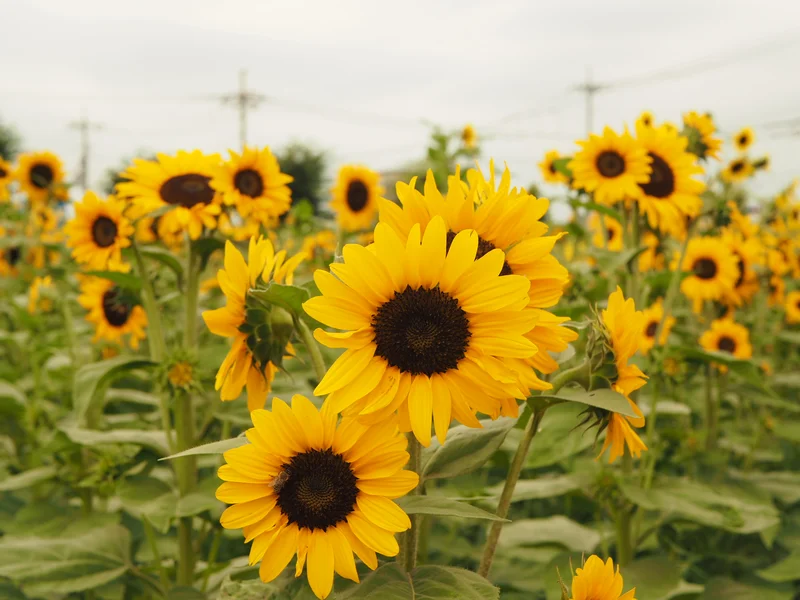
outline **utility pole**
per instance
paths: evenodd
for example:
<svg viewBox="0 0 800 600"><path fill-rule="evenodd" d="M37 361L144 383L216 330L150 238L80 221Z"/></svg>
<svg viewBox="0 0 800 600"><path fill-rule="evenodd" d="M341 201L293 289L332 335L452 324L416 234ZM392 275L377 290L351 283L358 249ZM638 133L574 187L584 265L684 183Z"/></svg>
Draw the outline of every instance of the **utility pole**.
<svg viewBox="0 0 800 600"><path fill-rule="evenodd" d="M255 108L262 102L266 100L265 96L247 89L247 70L240 70L239 75L239 92L222 96L222 100L223 104L233 104L237 106L239 113L239 129L240 145L242 149L246 146L247 140L247 116L248 108Z"/></svg>
<svg viewBox="0 0 800 600"><path fill-rule="evenodd" d="M609 87L602 84L592 83L591 69L587 66L585 83L581 85L575 86L571 89L585 93L586 97L585 114L587 135L593 132L593 116L594 106L593 104L594 96L597 92Z"/></svg>
<svg viewBox="0 0 800 600"><path fill-rule="evenodd" d="M93 130L97 131L103 128L102 124L92 122L88 119L84 110L80 120L71 122L69 128L78 130L80 134L80 153L79 170L75 180L77 185L81 187L84 192L88 188L89 180L89 175L90 139L90 131Z"/></svg>

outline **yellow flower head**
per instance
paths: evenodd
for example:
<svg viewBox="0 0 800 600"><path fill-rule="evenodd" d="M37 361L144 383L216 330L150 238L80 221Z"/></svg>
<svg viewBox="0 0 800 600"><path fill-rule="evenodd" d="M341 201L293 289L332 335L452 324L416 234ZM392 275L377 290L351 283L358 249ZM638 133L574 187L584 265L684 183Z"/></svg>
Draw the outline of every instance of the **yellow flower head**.
<svg viewBox="0 0 800 600"><path fill-rule="evenodd" d="M62 163L58 156L50 152L33 152L20 155L15 177L19 184L22 191L27 194L33 204L46 202L51 196L55 195L58 189L63 183L65 176Z"/></svg>
<svg viewBox="0 0 800 600"><path fill-rule="evenodd" d="M681 282L681 290L686 296L694 301L694 310L699 313L704 301L720 300L724 296L733 292L738 276L737 262L736 258L727 245L719 238L705 236L694 238L690 241L681 267L683 271L687 271L691 274Z"/></svg>
<svg viewBox="0 0 800 600"><path fill-rule="evenodd" d="M327 404L320 412L305 396L295 395L290 406L278 398L272 400L272 412L260 409L250 412L254 427L245 432L249 443L224 453L225 463L217 473L224 482L217 490L216 498L232 505L223 512L220 521L225 529L243 529L246 542L252 542L249 558L250 566L261 562L259 574L262 581L269 582L276 578L296 554L295 575L299 577L306 566L308 581L315 595L321 599L327 598L333 588L334 572L355 582L359 581L353 554L372 570L378 566L376 553L392 557L400 551L394 534L409 529L411 524L407 515L393 500L406 494L418 484L418 474L402 469L409 459L406 437L400 434L392 421L386 421L367 427L353 420L344 420L337 426L337 416Z"/></svg>
<svg viewBox="0 0 800 600"><path fill-rule="evenodd" d="M755 140L755 134L751 127L745 127L735 134L733 138L734 144L738 151L743 152L747 150L752 145Z"/></svg>
<svg viewBox="0 0 800 600"><path fill-rule="evenodd" d="M89 311L86 320L95 325L94 341L105 340L122 344L123 336L128 336L130 348L137 349L140 341L145 338L144 330L147 325L147 318L143 308L135 297L130 292L115 285L112 281L97 277L84 277L81 282L81 293L78 299L79 304Z"/></svg>
<svg viewBox="0 0 800 600"><path fill-rule="evenodd" d="M344 166L339 170L335 186L331 189L332 195L331 208L335 211L339 226L346 231L353 231L371 228L374 222L378 207L378 198L382 195L384 190L379 184L380 178L378 173L362 166Z"/></svg>
<svg viewBox="0 0 800 600"><path fill-rule="evenodd" d="M555 161L569 157L562 157L560 153L556 150L551 150L546 153L543 162L538 163L543 177L548 183L568 183L569 181L568 177L563 173L557 170L554 165Z"/></svg>
<svg viewBox="0 0 800 600"><path fill-rule="evenodd" d="M660 297L654 304L643 311L644 317L639 350L646 355L655 344L657 330L664 316L663 304ZM676 320L670 315L664 322L659 338L659 345L663 345L666 341Z"/></svg>
<svg viewBox="0 0 800 600"><path fill-rule="evenodd" d="M121 249L130 246L130 238L134 232L134 228L123 214L127 203L112 196L102 202L93 192L87 191L82 202L75 205L75 217L67 223L64 229L67 236L67 246L73 249L72 254L76 261L94 270L125 270L121 255Z"/></svg>
<svg viewBox="0 0 800 600"><path fill-rule="evenodd" d="M623 579L618 568L614 568L613 560L609 558L605 564L597 555L592 555L586 561L582 568L578 568L572 582L571 600L635 600L635 588L623 594Z"/></svg>
<svg viewBox="0 0 800 600"><path fill-rule="evenodd" d="M787 322L793 324L800 323L800 291L793 291L786 295L785 307Z"/></svg>

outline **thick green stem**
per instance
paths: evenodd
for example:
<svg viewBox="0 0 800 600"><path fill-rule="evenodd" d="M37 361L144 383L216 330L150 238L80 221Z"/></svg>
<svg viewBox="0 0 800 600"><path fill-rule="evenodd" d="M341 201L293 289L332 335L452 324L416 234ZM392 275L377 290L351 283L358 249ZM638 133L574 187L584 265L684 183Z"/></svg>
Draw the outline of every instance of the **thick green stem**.
<svg viewBox="0 0 800 600"><path fill-rule="evenodd" d="M325 376L326 370L326 366L318 345L309 327L300 319L296 319L295 324L297 330L301 338L309 353L316 376L319 382Z"/></svg>
<svg viewBox="0 0 800 600"><path fill-rule="evenodd" d="M419 539L421 519L421 515L410 515L411 527L405 534L404 544L404 567L406 572L410 572L416 567ZM419 482L415 489L410 493L413 495L422 495L424 484L421 472L421 461L422 447L412 431L408 434L409 442L408 448L410 456L409 465L413 471L419 475Z"/></svg>

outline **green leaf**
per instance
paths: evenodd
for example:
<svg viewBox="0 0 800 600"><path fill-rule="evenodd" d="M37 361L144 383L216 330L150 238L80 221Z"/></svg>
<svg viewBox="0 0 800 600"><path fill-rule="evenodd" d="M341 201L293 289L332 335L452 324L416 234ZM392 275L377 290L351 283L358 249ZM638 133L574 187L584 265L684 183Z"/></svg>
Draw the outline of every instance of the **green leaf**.
<svg viewBox="0 0 800 600"><path fill-rule="evenodd" d="M363 579L359 585L353 586L337 595L337 600L446 600L499 600L499 590L488 581L475 573L459 568L429 565L419 567L407 574L396 562L385 564Z"/></svg>
<svg viewBox="0 0 800 600"><path fill-rule="evenodd" d="M51 466L44 466L31 469L9 477L0 482L0 492L11 491L27 488L51 479L56 475L57 471L55 467Z"/></svg>
<svg viewBox="0 0 800 600"><path fill-rule="evenodd" d="M519 480L512 496L512 502L516 502L534 499L542 499L560 496L580 489L583 483L581 478L574 474L566 474L562 475L546 475L530 480ZM501 483L489 488L488 492L499 498L505 484Z"/></svg>
<svg viewBox="0 0 800 600"><path fill-rule="evenodd" d="M505 548L546 544L554 544L562 546L569 550L590 553L595 549L602 539L599 533L564 516L557 515L551 517L536 519L523 519L504 526L499 546Z"/></svg>
<svg viewBox="0 0 800 600"><path fill-rule="evenodd" d="M481 420L482 428L472 428L464 426L457 426L448 431L446 443L442 446L435 439L430 446L423 451L422 461L423 465L422 476L427 479L447 478L471 472L483 465L500 447L508 433L516 423L516 419L502 417L496 420Z"/></svg>
<svg viewBox="0 0 800 600"><path fill-rule="evenodd" d="M101 271L88 271L84 274L91 276L97 277L109 280L113 282L118 286L122 288L136 292L140 291L142 286L140 278L136 275L132 273L124 273L116 271Z"/></svg>
<svg viewBox="0 0 800 600"><path fill-rule="evenodd" d="M793 592L788 589L784 591L766 586L756 586L749 584L740 583L726 578L713 578L707 582L701 600L791 600L794 596Z"/></svg>
<svg viewBox="0 0 800 600"><path fill-rule="evenodd" d="M297 286L281 284L275 282L271 282L263 289L250 290L249 294L261 301L284 309L296 317L301 318L305 318L305 312L301 305L310 298L309 291L305 288Z"/></svg>
<svg viewBox="0 0 800 600"><path fill-rule="evenodd" d="M247 444L249 442L245 436L229 439L197 446L193 448L159 459L162 460L169 460L186 456L199 455L215 455L222 454L228 450Z"/></svg>
<svg viewBox="0 0 800 600"><path fill-rule="evenodd" d="M396 503L408 514L419 514L463 518L468 518L493 521L508 521L494 514L464 502L443 497L426 495L427 496L407 496L397 499Z"/></svg>
<svg viewBox="0 0 800 600"><path fill-rule="evenodd" d="M133 429L116 429L104 431L93 430L70 426L61 426L60 429L75 443L86 446L94 446L106 444L133 444L152 449L162 455L169 454L169 449L166 434L162 431L153 431Z"/></svg>
<svg viewBox="0 0 800 600"><path fill-rule="evenodd" d="M102 405L105 390L115 378L131 370L153 366L157 364L139 357L122 356L85 365L75 373L73 388L73 407L74 413L79 422L84 422L87 416L91 410L102 411Z"/></svg>
<svg viewBox="0 0 800 600"><path fill-rule="evenodd" d="M139 251L143 257L149 258L159 262L174 272L177 279L177 288L183 288L183 267L181 263L174 254L174 253L167 249L159 246L151 245L139 247Z"/></svg>
<svg viewBox="0 0 800 600"><path fill-rule="evenodd" d="M630 403L625 396L611 389L600 389L591 391L587 391L579 387L571 387L560 390L557 394L543 394L532 398L533 401L540 399L553 403L568 402L575 402L599 408L626 416L636 417L637 415L633 410Z"/></svg>

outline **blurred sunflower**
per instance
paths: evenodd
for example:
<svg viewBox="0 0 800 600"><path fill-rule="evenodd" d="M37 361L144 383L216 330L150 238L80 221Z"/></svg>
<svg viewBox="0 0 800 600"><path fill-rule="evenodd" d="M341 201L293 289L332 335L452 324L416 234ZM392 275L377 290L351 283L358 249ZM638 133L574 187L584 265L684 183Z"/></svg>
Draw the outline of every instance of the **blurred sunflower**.
<svg viewBox="0 0 800 600"><path fill-rule="evenodd" d="M216 218L221 212L217 194L210 184L219 162L219 155L206 156L199 149L191 152L180 151L174 156L158 154L155 161L134 158L134 164L121 174L127 180L118 184L116 189L121 197L130 198L133 204L130 216L135 219L146 215L160 208L170 206L176 207L160 216L158 225L160 237L182 235L187 231L191 239L199 238L204 229L215 229Z"/></svg>
<svg viewBox="0 0 800 600"><path fill-rule="evenodd" d="M614 218L607 216L603 216L601 226L601 217L598 212L593 212L590 216L588 222L588 229L593 233L592 242L595 247L600 248L606 248L611 251L618 252L622 250L624 246L624 235L622 225ZM603 231L603 226L605 229L605 234Z"/></svg>
<svg viewBox="0 0 800 600"><path fill-rule="evenodd" d="M734 183L743 181L749 178L753 175L754 169L752 164L747 157L743 156L732 160L721 173L721 176L723 180L729 183Z"/></svg>
<svg viewBox="0 0 800 600"><path fill-rule="evenodd" d="M591 555L582 566L577 569L572 581L570 600L635 600L636 587L622 595L622 591L624 583L618 567L614 568L614 561L610 558L604 563L597 555Z"/></svg>
<svg viewBox="0 0 800 600"><path fill-rule="evenodd" d="M452 418L468 426L479 427L474 410L496 417L503 408L516 411L516 399L526 398L528 390L518 382L504 359L526 359L538 351L535 345L524 337L536 321L535 312L522 310L527 306L529 282L524 276L504 274L504 252L494 249L475 261L479 248L479 235L473 230L465 230L454 236L448 250L445 221L437 216L428 223L423 236L419 224L413 225L405 243L387 223L377 224L374 243L369 249L352 243L343 248L344 263L331 263L330 272L317 270L314 279L323 294L304 302L304 309L312 317L329 326L347 331L333 334L317 328L315 339L330 348L346 348L315 389L315 396L326 396L334 412L361 416L363 422L378 422L398 411L401 430L411 431L426 448L430 444L432 418L438 440L443 444Z"/></svg>
<svg viewBox="0 0 800 600"><path fill-rule="evenodd" d="M305 396L295 395L290 407L279 398L273 398L272 411L258 410L250 413L254 426L245 432L250 443L224 453L225 463L217 473L223 482L215 492L218 500L232 505L221 514L220 522L225 529L243 529L246 542L252 542L249 558L250 566L260 562L259 575L263 582L273 581L297 554L295 575L299 576L307 564L308 582L315 595L323 600L333 588L334 572L355 582L359 582L353 552L373 571L378 565L376 553L395 557L400 550L394 534L411 528L410 518L393 500L404 495L418 485L418 474L402 469L408 461L407 440L392 421L366 427L353 420L344 420L337 426L337 416L325 405L320 412Z"/></svg>
<svg viewBox="0 0 800 600"><path fill-rule="evenodd" d="M689 140L688 149L702 159L709 158L719 159L719 154L722 144L722 140L713 136L716 130L712 117L708 114L700 114L694 111L683 114L684 134Z"/></svg>
<svg viewBox="0 0 800 600"><path fill-rule="evenodd" d="M463 129L461 133L461 139L463 144L465 148L470 149L474 149L477 145L477 134L474 128L471 124L467 124Z"/></svg>
<svg viewBox="0 0 800 600"><path fill-rule="evenodd" d="M705 300L720 300L724 296L733 292L738 275L736 258L725 243L719 238L704 236L694 238L690 241L681 267L683 271L689 272L689 276L682 280L680 289L686 296L694 301L694 311L699 313Z"/></svg>
<svg viewBox="0 0 800 600"><path fill-rule="evenodd" d="M672 132L662 126L658 128L637 127L637 137L651 159L651 174L648 180L639 184L642 192L639 200L642 212L646 214L649 225L653 228L678 237L684 230L686 217L696 217L702 205L699 195L704 191L706 185L693 177L702 173L703 169L698 165L696 156L686 151L687 139Z"/></svg>
<svg viewBox="0 0 800 600"><path fill-rule="evenodd" d="M792 324L800 323L800 291L793 291L786 295L785 308L787 321Z"/></svg>
<svg viewBox="0 0 800 600"><path fill-rule="evenodd" d="M378 200L384 190L379 184L379 174L365 167L348 165L341 168L338 172L336 184L331 190L333 196L330 207L336 212L338 225L345 231L351 231L372 228L378 208Z"/></svg>
<svg viewBox="0 0 800 600"><path fill-rule="evenodd" d="M664 313L662 299L658 298L654 304L642 311L644 316L643 325L640 341L639 350L646 355L655 344L658 327L664 317ZM670 315L664 322L659 338L659 345L665 344L676 321L674 317Z"/></svg>
<svg viewBox="0 0 800 600"><path fill-rule="evenodd" d="M740 233L729 228L723 228L721 238L735 258L737 269L737 277L733 290L725 295L724 299L730 304L739 306L744 302L750 301L759 288L759 277L755 267L762 264L763 248L757 238L745 239Z"/></svg>
<svg viewBox="0 0 800 600"><path fill-rule="evenodd" d="M642 126L645 127L654 127L654 115L649 111L643 111L638 118L635 123L636 127Z"/></svg>
<svg viewBox="0 0 800 600"><path fill-rule="evenodd" d="M641 242L647 249L639 255L639 268L640 272L647 272L653 270L660 270L664 268L665 261L665 257L661 249L661 242L658 236L654 232L648 231L642 235Z"/></svg>
<svg viewBox="0 0 800 600"><path fill-rule="evenodd" d="M641 185L648 181L651 170L647 152L627 131L620 135L607 126L601 136L590 134L589 139L577 142L582 149L576 153L568 165L573 175L572 187L576 189L582 189L593 194L596 202L609 205L622 200L639 198L642 194Z"/></svg>
<svg viewBox="0 0 800 600"><path fill-rule="evenodd" d="M551 150L546 153L543 161L538 163L544 180L550 183L569 183L569 178L555 167L555 162L564 158L570 158L568 157L564 157L556 150Z"/></svg>
<svg viewBox="0 0 800 600"><path fill-rule="evenodd" d="M709 351L728 353L737 358L746 359L751 358L753 353L749 338L749 330L741 324L736 323L730 318L716 319L711 323L711 327L701 335L699 342L702 348Z"/></svg>
<svg viewBox="0 0 800 600"><path fill-rule="evenodd" d="M269 147L259 148L247 148L240 154L230 150L230 158L218 168L216 174L209 184L222 195L223 201L226 205L235 206L243 218L247 219L251 217L260 222L265 223L285 213L291 207L291 191L288 185L294 178L281 172L279 164Z"/></svg>
<svg viewBox="0 0 800 600"><path fill-rule="evenodd" d="M26 193L32 203L46 202L59 186L63 183L64 175L62 163L58 156L50 152L35 152L33 153L25 153L19 156L15 178L18 182L22 191Z"/></svg>
<svg viewBox="0 0 800 600"><path fill-rule="evenodd" d="M247 385L248 408L252 411L263 407L278 367L270 358L273 351L273 327L268 327L268 331L262 333L263 325L270 317L248 303L248 291L259 283L274 282L292 284L294 270L304 257L301 253L286 261L286 250L276 253L270 240L254 237L250 239L247 263L239 250L228 240L225 246L224 269L219 270L217 278L221 288L226 297L226 306L203 312L203 319L211 332L220 336L234 338L232 346L217 373L214 389L219 390L223 401L236 400ZM287 344L283 343L277 350L282 353Z"/></svg>
<svg viewBox="0 0 800 600"><path fill-rule="evenodd" d="M53 282L50 275L43 276L36 276L30 285L27 310L32 315L38 312L50 312L53 306L52 299L43 294L44 291L53 289Z"/></svg>
<svg viewBox="0 0 800 600"><path fill-rule="evenodd" d="M768 305L773 307L776 306L782 306L785 301L785 283L782 277L776 275L772 275L769 280L769 288Z"/></svg>
<svg viewBox="0 0 800 600"><path fill-rule="evenodd" d="M755 135L751 127L745 127L735 134L733 138L734 144L737 150L741 152L745 151L752 145L755 140Z"/></svg>
<svg viewBox="0 0 800 600"><path fill-rule="evenodd" d="M127 265L122 262L121 249L130 246L130 238L134 233L134 228L123 214L127 203L110 195L105 201L101 201L93 192L87 191L81 203L75 204L75 216L65 225L64 230L67 236L67 246L73 249L72 256L79 263L86 265L89 269L102 270L128 270Z"/></svg>
<svg viewBox="0 0 800 600"><path fill-rule="evenodd" d="M122 343L124 336L128 336L128 345L133 349L137 349L140 341L145 338L144 330L147 325L147 318L144 310L135 296L129 291L115 285L112 281L97 277L86 276L81 278L79 304L90 312L85 319L95 326L95 332L94 341L103 340Z"/></svg>

